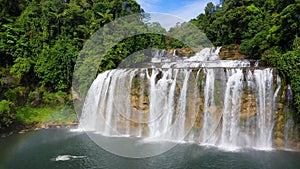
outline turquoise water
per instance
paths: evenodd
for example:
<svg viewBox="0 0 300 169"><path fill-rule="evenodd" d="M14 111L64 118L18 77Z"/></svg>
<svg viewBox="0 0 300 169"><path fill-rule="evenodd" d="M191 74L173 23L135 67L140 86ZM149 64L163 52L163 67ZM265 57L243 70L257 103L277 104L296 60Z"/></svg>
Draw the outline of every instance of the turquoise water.
<svg viewBox="0 0 300 169"><path fill-rule="evenodd" d="M220 150L216 148L209 148L189 143L179 144L173 148L166 152L157 156L148 158L136 159L123 157L112 154L104 150L98 146L84 133L71 132L65 129L50 129L30 132L23 134L14 135L0 140L0 168L7 169L51 169L55 168L62 169L133 169L154 169L158 168L173 169L179 169L183 168L194 169L200 169L204 168L211 169L285 169L300 169L300 152L284 151L267 151L245 150L237 152L228 152ZM154 149L162 145L162 143L157 142L150 145ZM126 138L119 138L124 140L124 147L126 147ZM115 138L106 138L108 141Z"/></svg>

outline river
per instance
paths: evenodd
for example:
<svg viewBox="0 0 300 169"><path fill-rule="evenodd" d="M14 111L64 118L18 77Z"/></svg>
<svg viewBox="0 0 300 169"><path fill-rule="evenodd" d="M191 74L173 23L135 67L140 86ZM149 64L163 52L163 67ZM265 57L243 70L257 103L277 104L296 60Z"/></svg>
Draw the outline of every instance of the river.
<svg viewBox="0 0 300 169"><path fill-rule="evenodd" d="M53 169L57 168L62 169L92 169L100 168L107 169L147 169L162 168L177 169L186 168L229 169L227 168L236 169L281 169L285 168L292 169L300 169L300 152L277 150L270 151L246 150L242 150L235 152L225 151L212 147L207 147L192 143L181 143L164 153L157 156L145 158L129 158L118 156L106 151L98 146L83 132L72 132L67 129L49 129L47 130L34 131L23 134L18 134L0 139L0 168L7 169ZM164 143L156 142L154 143L143 143L156 148ZM118 138L123 139L124 148L126 143L124 140L130 138ZM116 138L104 138L108 141Z"/></svg>

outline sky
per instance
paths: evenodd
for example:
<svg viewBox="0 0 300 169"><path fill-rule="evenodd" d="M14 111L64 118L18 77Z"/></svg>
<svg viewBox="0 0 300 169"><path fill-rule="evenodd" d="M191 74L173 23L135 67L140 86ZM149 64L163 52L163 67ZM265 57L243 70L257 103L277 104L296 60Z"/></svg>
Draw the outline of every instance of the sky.
<svg viewBox="0 0 300 169"><path fill-rule="evenodd" d="M165 13L173 15L182 19L186 21L190 21L189 20L197 17L200 13L204 13L204 9L206 5L208 2L212 2L216 4L220 1L218 0L137 0L137 1L145 11L146 12L154 12Z"/></svg>

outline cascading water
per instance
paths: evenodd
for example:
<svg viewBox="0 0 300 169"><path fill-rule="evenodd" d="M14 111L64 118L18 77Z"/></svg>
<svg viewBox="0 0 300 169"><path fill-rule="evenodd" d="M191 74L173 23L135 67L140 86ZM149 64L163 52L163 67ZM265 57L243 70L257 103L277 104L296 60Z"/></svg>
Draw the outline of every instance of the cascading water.
<svg viewBox="0 0 300 169"><path fill-rule="evenodd" d="M217 59L220 48L214 49L207 48L190 58L171 63L161 61L163 56L157 57L155 61L160 60L159 66L153 66L146 68L116 69L100 73L89 89L83 108L79 127L85 130L92 131L109 136L126 136L152 138L156 140L187 141L192 141L200 144L218 146L224 148L248 148L271 149L273 145L274 114L276 109L278 93L281 88L281 82L274 69L268 68L251 67L248 60L236 61L224 61ZM276 86L272 84L277 81Z"/></svg>
<svg viewBox="0 0 300 169"><path fill-rule="evenodd" d="M216 130L219 124L220 120L219 120L221 116L217 115L217 118L213 118L216 117L216 116L212 116L217 112L215 103L214 99L215 95L215 88L214 90L215 84L215 70L213 69L208 69L204 72L206 73L206 78L204 90L204 115L203 120L202 137L201 139L202 143L209 144L214 144L216 143L216 139L213 134L215 133L214 131Z"/></svg>
<svg viewBox="0 0 300 169"><path fill-rule="evenodd" d="M258 117L256 126L260 126L259 127L257 131L257 140L256 146L263 148L266 147L271 147L272 145L271 139L272 135L273 123L273 95L274 97L273 90L273 70L268 68L267 69L261 70L255 70L254 72L254 76L256 84L257 91L256 92L258 96L256 99L257 101L257 109Z"/></svg>
<svg viewBox="0 0 300 169"><path fill-rule="evenodd" d="M220 141L221 146L226 147L235 146L239 145L239 137L240 129L239 125L240 121L240 111L241 101L243 82L242 84L243 78L243 73L241 69L232 69L227 72L228 76L227 84L226 85L224 101L224 105L222 113L223 119L222 117L222 122L221 143Z"/></svg>

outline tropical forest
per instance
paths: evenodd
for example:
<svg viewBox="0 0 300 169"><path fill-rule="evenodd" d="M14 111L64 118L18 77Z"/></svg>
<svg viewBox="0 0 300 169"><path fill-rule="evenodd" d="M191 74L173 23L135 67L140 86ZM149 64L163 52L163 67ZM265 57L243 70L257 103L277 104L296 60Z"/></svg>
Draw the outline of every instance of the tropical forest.
<svg viewBox="0 0 300 169"><path fill-rule="evenodd" d="M152 21L152 15L144 9L143 0L0 0L0 168L160 168L300 168L300 0L231 0L205 1L204 10L199 9L195 18L166 27L158 21ZM139 52L148 50L149 58ZM161 14L162 19L168 16ZM170 4L177 2L165 1ZM137 57L131 58L132 53ZM162 2L158 0L150 3Z"/></svg>

